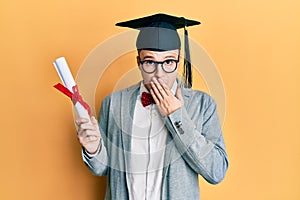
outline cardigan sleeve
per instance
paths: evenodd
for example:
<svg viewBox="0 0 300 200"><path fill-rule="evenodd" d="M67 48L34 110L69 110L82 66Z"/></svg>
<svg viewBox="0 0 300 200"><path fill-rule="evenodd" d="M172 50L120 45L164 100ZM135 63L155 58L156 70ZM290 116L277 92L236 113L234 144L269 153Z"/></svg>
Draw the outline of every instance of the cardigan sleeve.
<svg viewBox="0 0 300 200"><path fill-rule="evenodd" d="M93 155L89 154L83 149L82 150L82 156L83 160L92 172L94 174L100 176L106 175L107 174L108 166L108 156L106 146L106 142L105 138L107 138L107 127L108 107L109 101L106 99L104 99L101 106L98 123L99 121L99 127L101 136L100 145L98 151L94 154Z"/></svg>
<svg viewBox="0 0 300 200"><path fill-rule="evenodd" d="M198 93L198 98L193 98L188 112L185 106L179 109L165 118L167 127L172 136L177 149L183 158L194 171L204 177L209 183L216 184L223 180L228 167L228 160L221 128L218 118L215 101L210 96L204 93Z"/></svg>

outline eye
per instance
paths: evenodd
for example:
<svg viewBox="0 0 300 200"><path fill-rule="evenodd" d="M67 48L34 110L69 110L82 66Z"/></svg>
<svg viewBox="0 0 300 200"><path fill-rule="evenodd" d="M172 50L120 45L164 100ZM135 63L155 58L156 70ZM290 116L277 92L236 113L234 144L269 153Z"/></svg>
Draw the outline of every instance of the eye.
<svg viewBox="0 0 300 200"><path fill-rule="evenodd" d="M144 60L144 64L147 65L149 65L150 66L155 64L156 63L152 60Z"/></svg>
<svg viewBox="0 0 300 200"><path fill-rule="evenodd" d="M169 60L165 60L164 63L166 65L174 65L176 61L172 59L167 59Z"/></svg>

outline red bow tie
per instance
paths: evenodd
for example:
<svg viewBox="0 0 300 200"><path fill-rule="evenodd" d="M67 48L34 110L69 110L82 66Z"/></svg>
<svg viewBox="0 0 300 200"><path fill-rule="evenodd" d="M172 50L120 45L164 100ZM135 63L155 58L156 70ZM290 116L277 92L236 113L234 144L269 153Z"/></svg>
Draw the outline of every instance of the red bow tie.
<svg viewBox="0 0 300 200"><path fill-rule="evenodd" d="M151 104L155 104L155 102L151 94L146 92L143 92L142 94L141 101L143 106L145 107Z"/></svg>

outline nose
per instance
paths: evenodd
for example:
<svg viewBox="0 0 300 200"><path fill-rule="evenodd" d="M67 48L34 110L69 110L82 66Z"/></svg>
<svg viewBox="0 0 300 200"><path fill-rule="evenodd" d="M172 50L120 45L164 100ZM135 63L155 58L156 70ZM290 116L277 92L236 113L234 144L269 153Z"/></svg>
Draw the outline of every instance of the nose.
<svg viewBox="0 0 300 200"><path fill-rule="evenodd" d="M158 77L162 77L164 74L164 72L162 68L162 64L158 64L157 68L155 72L155 76Z"/></svg>

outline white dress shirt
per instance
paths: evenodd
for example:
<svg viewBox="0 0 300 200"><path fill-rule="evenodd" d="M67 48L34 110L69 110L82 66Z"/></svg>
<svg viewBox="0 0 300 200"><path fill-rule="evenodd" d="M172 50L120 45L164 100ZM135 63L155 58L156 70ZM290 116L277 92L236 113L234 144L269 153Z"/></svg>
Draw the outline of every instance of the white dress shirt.
<svg viewBox="0 0 300 200"><path fill-rule="evenodd" d="M141 102L141 96L143 92L148 92L143 83L141 83L139 95L137 98L133 119L131 149L130 172L127 173L127 181L129 189L129 200L161 200L162 177L164 158L165 149L168 131L165 126L164 118L160 114L156 105L154 104L144 107ZM177 88L177 82L175 81L171 90L174 95Z"/></svg>

